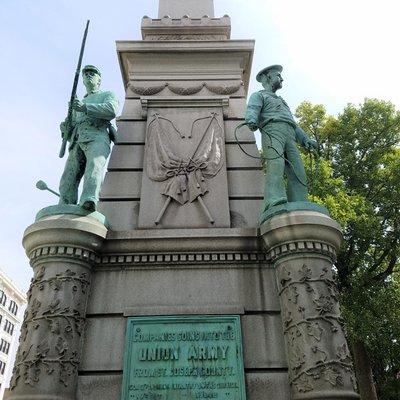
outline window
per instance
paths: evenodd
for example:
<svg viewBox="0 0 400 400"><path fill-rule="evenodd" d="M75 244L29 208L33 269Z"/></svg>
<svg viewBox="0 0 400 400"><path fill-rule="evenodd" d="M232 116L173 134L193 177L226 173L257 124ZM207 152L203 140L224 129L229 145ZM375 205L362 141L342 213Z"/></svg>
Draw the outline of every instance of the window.
<svg viewBox="0 0 400 400"><path fill-rule="evenodd" d="M10 343L3 339L1 339L0 346L0 351L6 354L8 354L9 353Z"/></svg>
<svg viewBox="0 0 400 400"><path fill-rule="evenodd" d="M0 305L1 303L4 307L6 305L7 297L3 290L0 290Z"/></svg>
<svg viewBox="0 0 400 400"><path fill-rule="evenodd" d="M10 322L10 321L6 319L4 327L4 331L11 335L13 334L14 328L14 324Z"/></svg>
<svg viewBox="0 0 400 400"><path fill-rule="evenodd" d="M0 360L0 374L3 375L4 375L4 374L6 363Z"/></svg>
<svg viewBox="0 0 400 400"><path fill-rule="evenodd" d="M9 310L12 314L17 315L18 309L18 307L16 303L12 300L10 300L9 309Z"/></svg>

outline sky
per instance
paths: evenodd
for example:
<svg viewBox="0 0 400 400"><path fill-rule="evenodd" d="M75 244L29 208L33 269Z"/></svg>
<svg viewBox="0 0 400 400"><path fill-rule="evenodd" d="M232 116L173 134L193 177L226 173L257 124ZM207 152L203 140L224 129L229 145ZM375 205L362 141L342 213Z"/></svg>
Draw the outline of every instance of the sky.
<svg viewBox="0 0 400 400"><path fill-rule="evenodd" d="M158 14L158 0L116 0L112 2L101 0L1 0L0 19L0 77L3 94L0 98L1 125L0 170L2 193L0 205L0 268L23 290L27 290L32 273L21 243L24 230L33 222L37 211L58 201L54 196L35 188L36 181L43 178L51 188L57 189L65 160L58 158L60 143L59 123L65 118L83 31L87 18L91 23L83 63L97 65L102 72L102 88L116 92L122 106L124 98L124 89L116 52L115 40L141 40L140 19L145 15L156 19ZM283 64L284 87L279 94L284 97L293 111L303 100L325 105L329 114L336 115L349 103L361 103L367 96L391 101L400 109L400 59L398 51L400 2L392 0L239 0L214 0L216 17L230 15L232 24L232 39L256 39L249 93L259 90L259 85L255 80L256 73L266 65ZM81 80L78 89L79 98L85 93Z"/></svg>

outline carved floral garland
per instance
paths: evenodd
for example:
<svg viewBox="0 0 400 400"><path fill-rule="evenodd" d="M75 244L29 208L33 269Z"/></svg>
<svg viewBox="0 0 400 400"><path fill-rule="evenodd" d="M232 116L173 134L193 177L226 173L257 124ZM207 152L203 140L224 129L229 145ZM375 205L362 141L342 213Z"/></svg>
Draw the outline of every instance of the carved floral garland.
<svg viewBox="0 0 400 400"><path fill-rule="evenodd" d="M355 391L356 385L351 358L343 332L343 322L338 312L338 295L335 282L329 276L328 267L324 267L318 277L313 276L313 270L304 264L294 275L284 266L279 273L280 281L280 295L286 305L283 311L283 323L290 361L290 382L300 394L315 390L315 381L325 381L332 387L339 387L344 386L343 370L349 375ZM326 332L324 325L329 325L332 334L338 334L342 336L343 343L336 348L336 353L332 354L320 345ZM314 313L306 315L306 306L299 303L299 294L300 288L310 296L303 298L304 303L314 303ZM310 344L310 339L314 342L310 347L313 365L310 366L310 359L304 346ZM307 311L311 311L309 305Z"/></svg>
<svg viewBox="0 0 400 400"><path fill-rule="evenodd" d="M34 386L40 380L40 376L43 371L50 375L55 374L55 365L58 365L59 375L59 380L64 386L68 387L70 377L77 373L79 362L78 346L83 330L85 320L83 314L82 306L86 301L87 290L90 283L86 272L79 274L68 269L64 273L45 279L46 268L42 266L36 272L28 292L28 307L25 313L24 320L21 331L20 344L13 371L13 376L9 386L12 391L22 378L26 385ZM28 335L33 333L47 322L48 325L48 334L36 347L32 345L27 348L25 343ZM80 296L74 307L65 306L61 299L55 298L58 292L65 292L69 290L72 292L72 296ZM47 298L39 294L46 290L54 293L54 299L46 306L37 298ZM37 292L32 300L33 291Z"/></svg>

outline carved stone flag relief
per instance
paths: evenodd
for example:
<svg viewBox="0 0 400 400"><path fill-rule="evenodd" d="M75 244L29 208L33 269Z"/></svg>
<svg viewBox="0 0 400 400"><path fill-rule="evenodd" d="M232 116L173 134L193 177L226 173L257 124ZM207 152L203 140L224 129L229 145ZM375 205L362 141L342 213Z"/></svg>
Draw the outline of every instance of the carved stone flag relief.
<svg viewBox="0 0 400 400"><path fill-rule="evenodd" d="M229 217L228 204L224 205L225 211L218 204L218 199L222 199L221 190L227 187L225 164L224 132L222 118L222 113L215 109L203 110L200 116L198 111L193 114L184 109L176 110L153 110L149 112L146 139L145 161L142 185L142 191L151 190L151 195L143 197L152 201L141 204L140 222L147 227L178 227L185 221L185 225L203 227L229 226ZM223 214L227 214L226 222L221 220Z"/></svg>

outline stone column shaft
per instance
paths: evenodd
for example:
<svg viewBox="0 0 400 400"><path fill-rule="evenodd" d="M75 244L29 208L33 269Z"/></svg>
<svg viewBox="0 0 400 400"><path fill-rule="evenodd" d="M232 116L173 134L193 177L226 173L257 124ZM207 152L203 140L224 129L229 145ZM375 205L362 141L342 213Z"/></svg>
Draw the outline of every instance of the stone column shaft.
<svg viewBox="0 0 400 400"><path fill-rule="evenodd" d="M273 217L260 227L269 255L277 270L278 289L280 298L284 336L289 369L289 375L293 400L308 399L326 399L337 400L358 398L352 362L345 336L338 301L338 294L332 274L332 266L341 238L340 226L334 221L321 213L306 211L296 211Z"/></svg>
<svg viewBox="0 0 400 400"><path fill-rule="evenodd" d="M33 224L25 231L23 243L30 260L34 274L28 294L28 304L21 331L20 342L12 378L8 399L23 400L43 399L50 400L72 400L76 398L76 391L83 333L85 322L86 307L90 288L91 270L96 261L96 254L106 233L106 228L94 219L69 215L48 217Z"/></svg>

